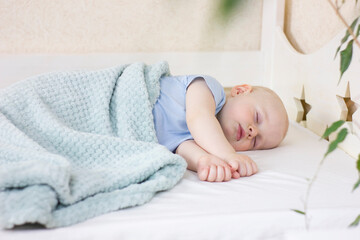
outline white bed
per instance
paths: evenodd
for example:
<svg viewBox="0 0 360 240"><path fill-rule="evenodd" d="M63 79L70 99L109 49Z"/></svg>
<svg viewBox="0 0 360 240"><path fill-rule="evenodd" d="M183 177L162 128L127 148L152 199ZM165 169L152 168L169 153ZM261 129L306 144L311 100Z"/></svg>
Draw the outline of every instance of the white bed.
<svg viewBox="0 0 360 240"><path fill-rule="evenodd" d="M342 146L348 153L338 149L327 158L312 189L309 201L310 229L306 230L303 215L296 213L290 209L303 210L308 179L312 177L327 148L328 142L324 140L319 141L319 135L328 124L340 118L345 111L336 96L350 97L355 103L359 103L360 84L355 82L360 74L360 63L355 61L341 84L337 86L338 74L337 61L332 61L332 56L343 34L341 33L319 52L309 55L301 55L290 46L282 32L284 1L276 0L264 1L263 38L269 39L263 42L261 51L246 52L180 53L113 54L69 55L58 56L40 55L0 55L0 88L5 87L28 76L48 71L85 68L90 69L137 61L151 63L163 59L168 60L173 74L204 73L218 78L224 86L231 86L241 78L252 84L260 84L272 87L279 93L287 108L291 121L288 134L281 146L273 150L247 152L259 166L259 173L249 178L242 178L224 183L211 183L199 181L195 173L187 171L183 179L171 190L157 194L150 202L142 206L122 210L103 215L69 227L48 230L32 226L0 231L0 239L207 239L360 239L360 228L347 228L360 213L360 190L352 191L352 187L359 177L355 167L356 160L352 156L356 156L360 150L358 131L355 123L360 121L358 111L353 114L353 122L345 123L350 131L349 139ZM304 100L313 107L307 116L307 120L303 121L304 110L298 102ZM312 83L315 91L309 90ZM325 68L334 70L320 71ZM328 113L324 115L324 107Z"/></svg>
<svg viewBox="0 0 360 240"><path fill-rule="evenodd" d="M349 239L357 239L360 235L360 229L353 229L347 230L349 225L360 212L360 191L351 192L353 184L357 179L358 175L354 167L355 160L340 150L336 150L325 162L312 191L309 203L309 214L311 215L310 230L307 234L303 216L292 211L291 209L302 209L307 185L307 179L312 176L327 147L327 141L319 141L319 137L310 131L297 124L292 122L287 137L280 147L272 150L248 152L250 156L255 160L259 167L259 173L249 178L243 178L224 183L211 183L199 181L195 173L188 171L176 187L169 191L157 194L148 204L103 215L73 226L50 230L27 228L21 228L14 230L1 230L0 239L205 239L298 239L306 239L304 233L307 237L318 236L326 236L329 240L335 234L348 234Z"/></svg>

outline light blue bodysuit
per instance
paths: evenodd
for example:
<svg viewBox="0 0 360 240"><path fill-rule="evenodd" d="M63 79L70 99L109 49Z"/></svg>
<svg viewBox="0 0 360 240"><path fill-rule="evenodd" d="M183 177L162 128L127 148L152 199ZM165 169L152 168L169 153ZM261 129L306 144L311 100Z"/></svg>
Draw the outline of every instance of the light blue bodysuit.
<svg viewBox="0 0 360 240"><path fill-rule="evenodd" d="M170 151L174 152L179 145L184 141L191 139L193 139L186 123L186 100L185 100L187 88L192 81L197 78L203 78L206 82L214 97L216 106L216 114L221 110L226 100L224 90L220 83L210 76L202 75L187 75L185 76L172 76L162 77L160 80L160 87L161 85L160 95L154 107L153 112L155 128L157 137L160 144L166 146Z"/></svg>

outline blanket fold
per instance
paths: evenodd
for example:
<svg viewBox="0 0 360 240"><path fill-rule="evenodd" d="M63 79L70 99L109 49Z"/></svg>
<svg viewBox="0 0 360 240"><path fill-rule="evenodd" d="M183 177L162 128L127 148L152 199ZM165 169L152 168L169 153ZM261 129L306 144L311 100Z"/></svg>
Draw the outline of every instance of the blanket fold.
<svg viewBox="0 0 360 240"><path fill-rule="evenodd" d="M0 224L4 229L28 223L39 223L48 228L60 227L74 224L95 216L119 209L143 204L149 201L156 192L171 189L181 178L186 168L186 163L181 157L172 153L157 143L153 120L152 110L160 92L159 78L170 73L166 61L149 66L142 63L138 63L94 71L80 71L49 73L30 78L0 91Z"/></svg>

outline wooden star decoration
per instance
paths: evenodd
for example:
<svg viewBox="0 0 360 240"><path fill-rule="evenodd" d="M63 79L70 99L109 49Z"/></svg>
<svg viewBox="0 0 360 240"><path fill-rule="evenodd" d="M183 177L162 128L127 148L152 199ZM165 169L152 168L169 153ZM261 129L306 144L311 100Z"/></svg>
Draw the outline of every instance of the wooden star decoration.
<svg viewBox="0 0 360 240"><path fill-rule="evenodd" d="M341 115L341 119L348 122L352 122L352 117L354 113L358 110L359 106L357 103L352 100L350 90L349 83L348 83L346 88L346 92L344 96L345 97L340 96L336 96L341 100L339 103L341 107L342 105L343 112Z"/></svg>
<svg viewBox="0 0 360 240"><path fill-rule="evenodd" d="M310 104L306 102L305 96L305 92L303 87L302 90L301 97L299 98L294 98L297 110L297 113L296 120L298 123L306 121L307 117L307 115L310 111L311 110L311 106Z"/></svg>

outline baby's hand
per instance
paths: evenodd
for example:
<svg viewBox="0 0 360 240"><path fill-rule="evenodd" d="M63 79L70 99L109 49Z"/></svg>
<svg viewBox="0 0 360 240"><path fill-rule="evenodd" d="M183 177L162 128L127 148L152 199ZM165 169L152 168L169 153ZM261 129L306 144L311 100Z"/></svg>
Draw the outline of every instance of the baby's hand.
<svg viewBox="0 0 360 240"><path fill-rule="evenodd" d="M226 157L225 161L231 166L232 172L232 178L236 179L240 177L250 176L258 172L258 169L256 164L251 158L246 155L235 153L233 153Z"/></svg>
<svg viewBox="0 0 360 240"><path fill-rule="evenodd" d="M224 161L213 155L210 154L203 156L198 160L197 167L197 171L199 179L203 181L216 182L228 181L231 179L232 175L231 166Z"/></svg>

